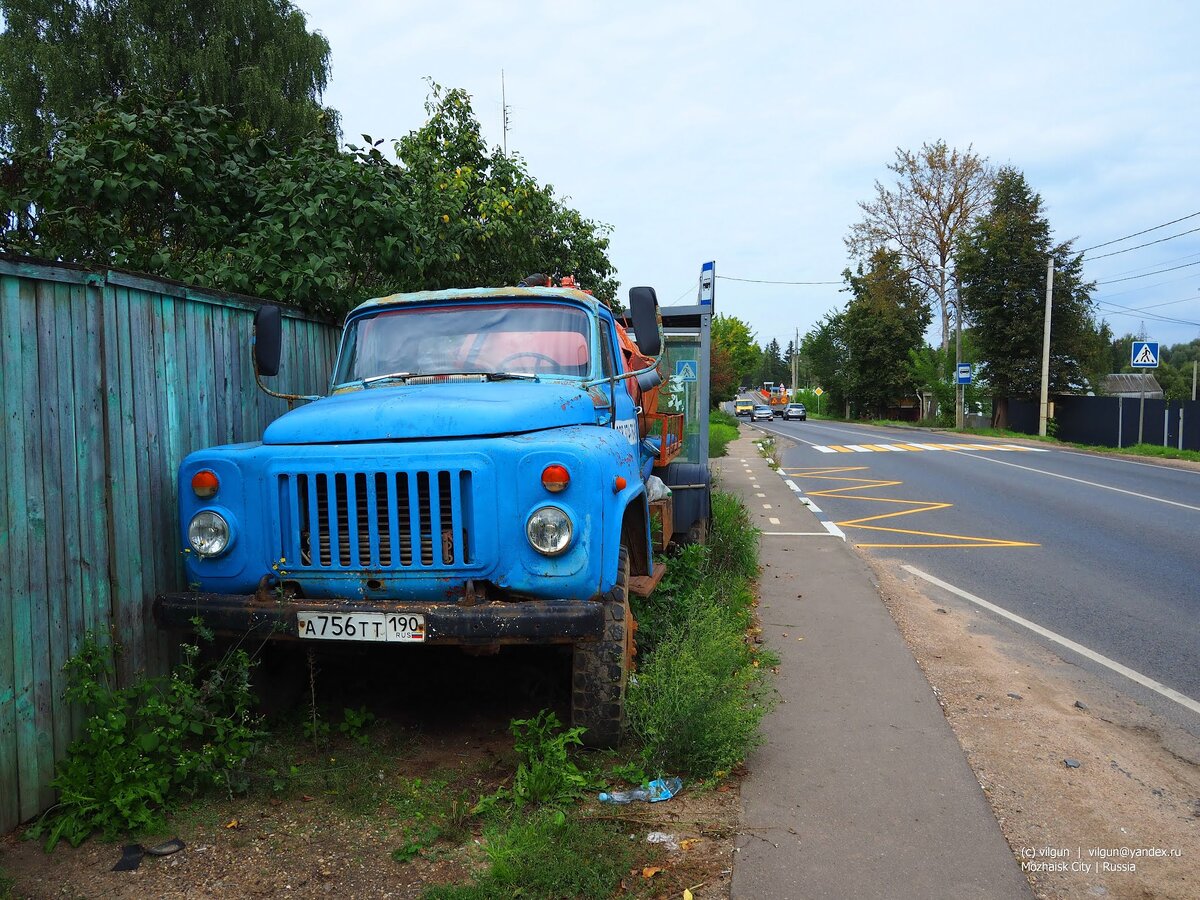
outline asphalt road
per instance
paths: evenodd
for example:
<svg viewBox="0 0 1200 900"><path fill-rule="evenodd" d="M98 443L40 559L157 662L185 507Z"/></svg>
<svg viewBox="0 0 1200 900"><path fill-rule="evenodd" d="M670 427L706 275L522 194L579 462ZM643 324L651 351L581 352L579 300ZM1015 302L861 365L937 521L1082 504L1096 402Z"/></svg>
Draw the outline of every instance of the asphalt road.
<svg viewBox="0 0 1200 900"><path fill-rule="evenodd" d="M1192 709L1129 682L1129 692L1197 734L1200 729L1200 549L1200 471L1056 449L1046 450L989 439L970 439L950 434L819 421L783 422L778 419L766 428L798 442L780 455L784 470L861 551L893 564L911 566L1063 636L1186 696ZM1056 647L1056 651L1089 668L1100 668L1075 653ZM1105 673L1113 683L1125 684L1126 677Z"/></svg>

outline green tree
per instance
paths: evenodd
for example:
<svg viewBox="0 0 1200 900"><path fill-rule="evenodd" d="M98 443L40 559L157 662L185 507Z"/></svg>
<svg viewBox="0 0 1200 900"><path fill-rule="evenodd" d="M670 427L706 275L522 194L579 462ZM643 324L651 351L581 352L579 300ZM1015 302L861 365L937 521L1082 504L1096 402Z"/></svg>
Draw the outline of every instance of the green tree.
<svg viewBox="0 0 1200 900"><path fill-rule="evenodd" d="M909 366L909 353L923 345L923 335L932 318L919 290L902 265L899 254L880 248L871 255L867 271L860 263L856 274L846 270L844 276L852 294L842 318L842 333L847 352L845 365L847 394L857 413L882 417L886 409L915 392Z"/></svg>
<svg viewBox="0 0 1200 900"><path fill-rule="evenodd" d="M776 339L772 339L762 349L756 381L758 386L769 381L777 384L790 382L790 369L782 354L779 344Z"/></svg>
<svg viewBox="0 0 1200 900"><path fill-rule="evenodd" d="M1053 257L1055 265L1051 333L1050 392L1060 392L1083 389L1097 368L1105 368L1106 351L1093 315L1090 294L1095 285L1082 279L1082 255L1072 250L1071 241L1053 244L1040 196L1031 190L1021 172L1009 167L998 172L989 213L977 219L958 245L956 260L965 312L975 327L975 337L982 359L982 374L993 390L993 424L1002 427L1007 424L1007 402L1010 397L1035 397L1039 395L1047 260Z"/></svg>
<svg viewBox="0 0 1200 900"><path fill-rule="evenodd" d="M366 297L403 290L513 284L532 271L572 274L606 303L615 299L614 270L607 257L607 228L584 218L529 175L520 161L484 150L466 94L436 89L428 122L402 140L401 163L389 161L374 142L342 152L320 137L284 149L220 109L181 99L153 105L132 97L99 105L87 116L66 121L53 141L25 151L0 152L0 250L66 261L120 267L295 304L312 311L339 315Z"/></svg>
<svg viewBox="0 0 1200 900"><path fill-rule="evenodd" d="M155 98L182 97L230 110L237 121L246 121L281 145L290 147L315 134L335 140L338 130L337 113L319 103L330 72L330 48L324 36L308 31L304 13L285 0L0 0L5 29L0 35L0 146L23 150L47 144L64 122L87 113L98 101L113 101L133 93Z"/></svg>
<svg viewBox="0 0 1200 900"><path fill-rule="evenodd" d="M801 339L801 352L810 362L814 385L823 389L827 395L823 400L823 408L830 413L843 408L846 402L848 381L846 364L847 354L844 333L844 313L831 311Z"/></svg>
<svg viewBox="0 0 1200 900"><path fill-rule="evenodd" d="M710 334L713 352L720 350L727 355L731 372L736 382L734 386L748 385L753 381L758 369L760 354L749 325L739 318L718 313L713 317Z"/></svg>
<svg viewBox="0 0 1200 900"><path fill-rule="evenodd" d="M405 283L405 288L420 289L513 284L532 272L575 276L579 283L609 305L616 303L616 272L608 257L610 226L593 222L557 198L551 185L540 185L529 173L521 157L504 154L499 148L487 149L466 91L446 88L431 82L426 124L394 143L401 166L410 174L417 226L413 271L419 278Z"/></svg>
<svg viewBox="0 0 1200 900"><path fill-rule="evenodd" d="M927 302L937 304L941 328L941 346L944 351L950 344L951 275L949 270L957 238L969 227L972 218L987 206L993 173L986 160L973 153L969 146L963 153L939 140L931 144L925 143L916 153L897 148L895 161L887 166L896 176L895 186L888 187L876 180L874 200L858 203L864 218L852 227L844 242L852 255L861 262L868 262L873 252L883 246L899 253L901 264L921 287Z"/></svg>
<svg viewBox="0 0 1200 900"><path fill-rule="evenodd" d="M0 214L0 248L12 252L93 265L108 265L179 278L203 266L197 259L206 247L227 245L255 210L255 171L272 157L268 144L236 127L225 111L180 100L150 107L128 97L123 103L99 104L89 116L65 121L53 143L0 156L0 200L7 215Z"/></svg>

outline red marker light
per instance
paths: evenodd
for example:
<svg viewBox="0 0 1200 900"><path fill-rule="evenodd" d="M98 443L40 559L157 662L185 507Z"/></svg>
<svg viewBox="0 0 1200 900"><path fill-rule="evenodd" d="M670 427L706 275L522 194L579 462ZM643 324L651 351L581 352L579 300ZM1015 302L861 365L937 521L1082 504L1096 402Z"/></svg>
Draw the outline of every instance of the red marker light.
<svg viewBox="0 0 1200 900"><path fill-rule="evenodd" d="M542 476L542 482L545 489L553 493L557 493L562 491L570 484L570 477L569 473L565 467L560 465L555 464L546 467L543 471Z"/></svg>
<svg viewBox="0 0 1200 900"><path fill-rule="evenodd" d="M219 486L219 481L215 473L209 470L201 470L194 475L191 481L191 486L195 494L201 498L209 498L213 496L217 493Z"/></svg>

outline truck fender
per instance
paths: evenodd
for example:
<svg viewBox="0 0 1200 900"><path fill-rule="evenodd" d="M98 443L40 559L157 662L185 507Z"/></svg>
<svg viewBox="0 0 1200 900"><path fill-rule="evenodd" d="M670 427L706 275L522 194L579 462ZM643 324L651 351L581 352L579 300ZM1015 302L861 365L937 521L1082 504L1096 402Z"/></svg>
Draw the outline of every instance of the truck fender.
<svg viewBox="0 0 1200 900"><path fill-rule="evenodd" d="M653 574L653 558L649 520L649 512L645 489L631 497L623 512L620 536L620 542L628 548L630 560L630 573L633 577Z"/></svg>

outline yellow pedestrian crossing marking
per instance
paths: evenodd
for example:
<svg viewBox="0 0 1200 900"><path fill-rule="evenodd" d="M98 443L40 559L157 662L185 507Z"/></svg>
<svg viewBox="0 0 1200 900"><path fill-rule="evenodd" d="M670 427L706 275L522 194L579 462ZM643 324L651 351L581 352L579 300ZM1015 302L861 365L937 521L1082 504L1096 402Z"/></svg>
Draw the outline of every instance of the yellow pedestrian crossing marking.
<svg viewBox="0 0 1200 900"><path fill-rule="evenodd" d="M812 449L824 453L883 452L896 452L953 451L990 451L1013 452L1049 452L1046 448L1034 447L1011 444L990 444L910 442L898 443L831 445L813 445Z"/></svg>
<svg viewBox="0 0 1200 900"><path fill-rule="evenodd" d="M951 509L953 504L947 502L913 500L877 495L880 490L903 486L903 481L864 477L869 468L863 466L787 469L784 473L797 481L804 481L811 485L821 482L830 486L806 487L808 497L821 497L837 500L884 504L889 511L836 522L844 530L860 529L868 532L895 535L893 539L870 543L858 542L856 546L878 548L962 549L971 548L1029 548L1041 546L1036 543L984 536L966 535L897 527L899 518ZM939 449L924 445L921 449Z"/></svg>

